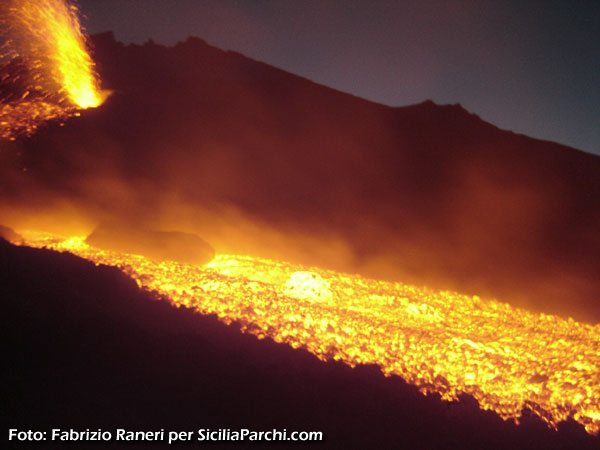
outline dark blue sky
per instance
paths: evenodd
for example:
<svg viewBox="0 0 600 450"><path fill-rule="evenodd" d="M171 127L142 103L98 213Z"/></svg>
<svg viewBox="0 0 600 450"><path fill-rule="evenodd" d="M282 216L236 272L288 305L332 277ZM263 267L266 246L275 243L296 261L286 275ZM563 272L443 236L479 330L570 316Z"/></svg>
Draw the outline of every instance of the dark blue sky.
<svg viewBox="0 0 600 450"><path fill-rule="evenodd" d="M401 106L431 99L438 103L459 103L486 120L503 128L600 154L600 0L529 1L491 0L415 0L405 1L359 0L79 0L85 17L84 24L90 33L113 30L119 41L141 43L151 38L156 42L170 45L193 34L220 48L231 49L334 88L391 106Z"/></svg>

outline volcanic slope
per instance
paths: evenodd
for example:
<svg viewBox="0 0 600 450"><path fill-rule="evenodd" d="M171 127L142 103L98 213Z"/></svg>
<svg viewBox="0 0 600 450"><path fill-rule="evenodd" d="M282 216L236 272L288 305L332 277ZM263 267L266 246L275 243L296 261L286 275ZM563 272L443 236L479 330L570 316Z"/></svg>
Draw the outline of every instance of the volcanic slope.
<svg viewBox="0 0 600 450"><path fill-rule="evenodd" d="M221 51L194 37L169 48L154 44L122 45L109 33L93 36L95 62L104 87L114 91L102 107L84 112L61 127L50 125L30 139L1 143L0 196L4 223L19 229L24 217L49 205L67 205L93 222L114 219L146 222L150 228L179 230L199 234L221 253L249 254L430 287L502 299L524 307L594 323L600 322L600 234L600 157L496 128L458 105L437 105L431 102L397 108L379 105L320 85L233 52Z"/></svg>

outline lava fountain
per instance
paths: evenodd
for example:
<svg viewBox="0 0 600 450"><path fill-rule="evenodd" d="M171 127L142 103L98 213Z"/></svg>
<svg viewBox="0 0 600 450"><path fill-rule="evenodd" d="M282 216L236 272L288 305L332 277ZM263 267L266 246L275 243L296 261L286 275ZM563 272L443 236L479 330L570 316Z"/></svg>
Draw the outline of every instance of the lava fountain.
<svg viewBox="0 0 600 450"><path fill-rule="evenodd" d="M40 125L49 120L63 121L77 114L79 110L100 106L107 94L100 90L98 77L94 69L94 64L89 54L79 20L77 7L66 0L10 0L0 8L0 22L3 28L0 60L0 138L14 140L19 134L32 135Z"/></svg>
<svg viewBox="0 0 600 450"><path fill-rule="evenodd" d="M204 266L166 261L153 261L143 256L105 251L89 246L82 237L64 238L36 233L23 233L27 245L71 252L96 263L119 267L146 289L160 293L177 306L185 306L204 314L215 314L225 323L240 322L243 331L297 348L304 348L323 360L340 360L352 366L359 364L377 364L386 375L399 375L407 382L417 386L424 394L437 393L445 400L456 400L461 393L472 395L484 409L493 410L503 418L518 420L524 408L533 411L552 427L569 418L576 420L592 435L600 432L600 325L590 325L552 315L530 312L499 301L485 301L479 298L450 292L439 292L395 282L376 281L359 276L246 256L220 255Z"/></svg>

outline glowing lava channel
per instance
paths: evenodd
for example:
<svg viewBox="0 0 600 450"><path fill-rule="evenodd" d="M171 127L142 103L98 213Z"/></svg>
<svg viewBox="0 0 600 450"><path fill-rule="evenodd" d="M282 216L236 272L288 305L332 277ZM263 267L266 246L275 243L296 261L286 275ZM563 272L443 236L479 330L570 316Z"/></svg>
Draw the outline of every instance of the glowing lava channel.
<svg viewBox="0 0 600 450"><path fill-rule="evenodd" d="M96 107L102 103L107 94L100 90L98 77L94 69L94 64L87 51L85 38L81 31L77 8L66 0L8 0L7 4L0 8L0 22L3 28L3 37L6 41L0 54L0 82L5 93L0 100L0 139L15 139L19 134L32 135L40 125L49 120L64 120L78 114L78 110Z"/></svg>
<svg viewBox="0 0 600 450"><path fill-rule="evenodd" d="M174 305L192 308L204 314L215 314L225 323L240 322L243 330L261 338L268 337L296 348L303 347L323 360L341 360L352 366L359 364L377 364L386 375L397 374L426 394L436 392L446 400L455 400L463 392L477 399L482 408L495 411L504 419L518 419L526 406L553 427L570 417L582 424L589 433L596 434L600 431L600 325L589 325L551 315L533 313L496 301L489 301L449 292L437 292L400 283L383 282L331 271L246 256L220 255L204 267L166 261L155 262L141 256L108 252L88 246L82 238L61 239L50 235L26 233L27 245L71 252L98 264L106 264L119 267L135 279L141 287L166 295Z"/></svg>

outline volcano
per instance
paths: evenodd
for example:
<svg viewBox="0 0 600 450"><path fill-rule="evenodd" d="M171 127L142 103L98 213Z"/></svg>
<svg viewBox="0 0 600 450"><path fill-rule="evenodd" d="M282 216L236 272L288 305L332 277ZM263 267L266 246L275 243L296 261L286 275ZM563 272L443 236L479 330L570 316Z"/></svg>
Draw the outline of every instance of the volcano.
<svg viewBox="0 0 600 450"><path fill-rule="evenodd" d="M88 222L120 220L197 233L217 249L280 258L373 276L503 299L537 310L567 315L595 324L600 318L598 269L600 210L600 157L499 129L457 105L437 105L431 102L395 109L356 98L231 52L221 51L194 37L169 48L151 43L141 46L121 44L109 33L93 36L94 58L104 86L114 92L102 108L85 111L63 127L49 125L33 138L2 143L1 195L5 222L17 229L29 214L62 209L69 210L51 222L68 223L74 210Z"/></svg>
<svg viewBox="0 0 600 450"><path fill-rule="evenodd" d="M154 44L124 46L107 33L92 37L94 60L104 88L113 92L101 108L87 110L63 124L50 122L32 137L1 142L0 222L19 229L40 227L68 235L73 230L89 232L98 224L117 221L146 229L174 230L198 235L220 253L248 254L367 276L502 299L515 306L595 324L600 320L600 236L600 157L499 129L457 105L437 105L430 101L396 109L347 95L232 52L221 51L194 37L169 48ZM333 409L323 408L322 422L301 420L307 410L319 409L321 393L308 393L311 402L290 415L292 422L316 427L325 422L337 440L370 410L370 429L385 429L380 447L403 440L388 429L401 422L404 432L421 423L405 442L411 448L487 446L508 428L512 436L496 441L499 448L526 448L530 439L541 439L550 447L594 445L578 425L567 423L557 435L534 418L523 429L499 422L465 398L458 408L445 406L434 397L412 400L413 391L396 378L389 380L367 367L347 368L332 363L324 366L301 350L283 349L277 344L252 341L244 351L257 356L257 380L275 363L274 387L260 387L264 397L282 395L296 406L299 400L287 390L306 385L316 370L319 390L333 390L322 403L357 412L335 419ZM272 423L283 403L259 405L263 397L236 401L233 396L220 406L215 393L233 389L222 376L206 379L212 390L210 402L223 416L236 409L235 425ZM8 299L33 296L24 286L50 282L38 274L49 273L52 261L32 272L36 259L67 258L51 253L36 253L4 247L6 267L19 260L28 280L10 286ZM164 403L172 386L160 363L146 354L143 365L130 371L125 360L114 361L114 370L135 374L149 383L149 392L162 392ZM50 322L58 310L70 311L74 305L62 305L60 286L66 289L84 267L91 272L83 278L101 276L80 260L59 260L71 270L48 297ZM141 390L128 405L133 424L162 426L159 411L154 418L142 413ZM53 364L31 365L14 356L15 374L36 373L34 380L58 370ZM95 339L76 326L83 318L67 316L63 341ZM416 444L432 428L440 436L454 426L454 413L473 427ZM186 366L177 350L171 363L185 374L174 377L190 387L197 372ZM384 398L391 392L398 402L418 405L418 420L407 411L400 415ZM211 333L225 333L234 345L223 350L227 355L242 337L199 318ZM24 346L52 360L53 350L26 339ZM118 298L145 296L129 286L126 294L109 291L100 297ZM129 356L146 346L133 330ZM120 389L100 382L108 390L127 391L135 375L126 376ZM190 320L184 313L164 312L167 321ZM93 420L100 423L112 407L103 403ZM25 382L10 407L17 411L27 386ZM94 301L86 286L81 288L82 306ZM94 341L88 345L100 354L113 348ZM270 363L271 351L285 353L284 362ZM176 416L193 415L193 405L186 403ZM86 402L68 397L65 404L83 408ZM15 321L32 313L15 306ZM51 423L49 398L41 421ZM30 332L35 335L45 319L35 319ZM106 323L114 323L120 313L110 310ZM476 438L468 433L488 421ZM149 326L143 315L133 328ZM53 386L49 392L63 392L67 385ZM247 359L231 370L247 370ZM83 369L78 364L65 370L70 374ZM86 361L77 348L73 361ZM364 396L376 398L373 411ZM162 343L158 354L167 357L167 347ZM176 344L195 348L189 339ZM168 340L161 332L152 342ZM243 381L251 391L257 385ZM87 371L84 379L97 379Z"/></svg>

